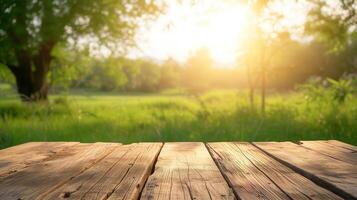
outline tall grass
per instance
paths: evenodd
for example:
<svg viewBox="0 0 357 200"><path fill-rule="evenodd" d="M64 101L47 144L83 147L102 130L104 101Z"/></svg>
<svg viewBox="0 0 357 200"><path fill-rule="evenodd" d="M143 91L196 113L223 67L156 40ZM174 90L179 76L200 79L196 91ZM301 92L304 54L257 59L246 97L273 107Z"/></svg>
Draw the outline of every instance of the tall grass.
<svg viewBox="0 0 357 200"><path fill-rule="evenodd" d="M270 95L267 100L267 109L264 117L260 112L249 105L246 94L229 91L215 91L198 96L152 95L82 95L56 96L51 98L51 103L44 105L31 105L23 104L15 99L0 99L0 148L6 147L30 141L48 141L115 142L129 143L143 141L288 141L323 139L337 139L353 144L357 144L357 98L351 97L342 104L336 104L327 100L307 101L301 93L294 93L282 95Z"/></svg>

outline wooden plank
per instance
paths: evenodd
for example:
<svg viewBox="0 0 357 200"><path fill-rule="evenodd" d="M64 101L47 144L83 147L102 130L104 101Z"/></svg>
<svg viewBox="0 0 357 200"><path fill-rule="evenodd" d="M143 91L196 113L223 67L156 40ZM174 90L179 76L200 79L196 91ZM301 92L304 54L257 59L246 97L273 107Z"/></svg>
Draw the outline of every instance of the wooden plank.
<svg viewBox="0 0 357 200"><path fill-rule="evenodd" d="M308 179L292 170L261 151L252 145L248 143L234 143L238 151L245 157L257 168L262 172L278 187L286 194L292 199L297 199L301 200L306 199L319 199L323 200L332 199L342 199L333 193L317 185Z"/></svg>
<svg viewBox="0 0 357 200"><path fill-rule="evenodd" d="M317 185L313 182L305 177L295 172L291 169L266 154L252 145L247 143L244 144L240 143L241 144L236 144L242 152L255 166L267 176L282 190L292 199L319 199L323 200L328 199L342 199L342 198L331 192Z"/></svg>
<svg viewBox="0 0 357 200"><path fill-rule="evenodd" d="M356 151L354 151L349 148L345 148L335 145L334 144L327 141L301 141L300 144L302 146L312 150L328 156L337 160L350 163L350 164L357 165L357 156Z"/></svg>
<svg viewBox="0 0 357 200"><path fill-rule="evenodd" d="M235 199L234 195L213 161L203 143L165 143L165 144L158 158L154 173L149 177L142 194L141 199Z"/></svg>
<svg viewBox="0 0 357 200"><path fill-rule="evenodd" d="M11 152L15 153L18 152L22 152L24 151L21 149L27 148L31 148L29 147L37 145L43 142L28 142L26 143L25 143L14 146L3 149L0 149L0 156L3 156L7 154L6 152Z"/></svg>
<svg viewBox="0 0 357 200"><path fill-rule="evenodd" d="M324 141L331 144L332 144L336 146L338 146L342 148L348 149L352 151L357 152L357 147L346 143L340 142L342 141L334 140L327 140L329 141Z"/></svg>
<svg viewBox="0 0 357 200"><path fill-rule="evenodd" d="M275 142L259 142L253 144L271 156L312 180L319 185L324 187L345 198L350 199L357 199L357 167L354 165L334 159L301 146L288 142L283 142L279 143Z"/></svg>
<svg viewBox="0 0 357 200"><path fill-rule="evenodd" d="M242 152L237 146L232 143L209 143L207 146L217 164L228 181L230 185L234 190L236 195L241 199L290 199L280 188L261 171L255 166L252 163Z"/></svg>
<svg viewBox="0 0 357 200"><path fill-rule="evenodd" d="M124 145L117 148L106 157L95 165L78 176L75 177L61 187L47 195L47 196L42 199L62 199L60 198L70 199L137 199L147 178L150 174L155 160L162 146L162 143L140 143L138 144Z"/></svg>
<svg viewBox="0 0 357 200"><path fill-rule="evenodd" d="M18 145L3 149L0 150L0 157L2 158L7 157L11 157L11 155L28 153L30 151L38 151L42 149L40 148L46 148L49 146L54 146L68 143L69 144L78 144L78 142L27 142L29 143L25 143Z"/></svg>
<svg viewBox="0 0 357 200"><path fill-rule="evenodd" d="M140 152L144 151L146 153L142 153L135 158L136 160L132 161L131 159L134 155L128 157L131 161L128 162L128 166L133 166L127 171L125 176L124 181L122 181L117 185L116 189L113 193L107 200L122 199L139 199L139 194L142 190L146 181L150 174L162 147L162 143L158 144L155 144L151 144L152 148L145 148ZM121 166L118 167L121 168Z"/></svg>
<svg viewBox="0 0 357 200"><path fill-rule="evenodd" d="M31 142L12 147L6 149L0 150L0 180L29 166L40 162L44 160L48 159L53 156L58 152L64 150L64 149L74 145L79 144L78 142Z"/></svg>
<svg viewBox="0 0 357 200"><path fill-rule="evenodd" d="M111 152L118 145L114 144L108 144L97 143L93 144L80 144L70 147L63 151L59 152L46 161L32 165L21 171L13 175L6 177L0 184L0 199L31 199L40 198L42 195L47 193L62 185L73 177L76 176L92 166Z"/></svg>

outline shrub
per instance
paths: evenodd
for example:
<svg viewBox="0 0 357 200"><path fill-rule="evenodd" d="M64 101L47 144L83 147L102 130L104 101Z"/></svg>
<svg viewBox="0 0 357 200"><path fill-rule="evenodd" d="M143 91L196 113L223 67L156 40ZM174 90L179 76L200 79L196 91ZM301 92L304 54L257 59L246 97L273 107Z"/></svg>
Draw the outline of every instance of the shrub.
<svg viewBox="0 0 357 200"><path fill-rule="evenodd" d="M298 86L298 90L302 92L307 100L311 101L315 101L332 103L343 104L348 97L352 95L354 91L351 80L346 78L342 78L338 80L336 80L329 78L325 79L318 77L310 79L304 84Z"/></svg>

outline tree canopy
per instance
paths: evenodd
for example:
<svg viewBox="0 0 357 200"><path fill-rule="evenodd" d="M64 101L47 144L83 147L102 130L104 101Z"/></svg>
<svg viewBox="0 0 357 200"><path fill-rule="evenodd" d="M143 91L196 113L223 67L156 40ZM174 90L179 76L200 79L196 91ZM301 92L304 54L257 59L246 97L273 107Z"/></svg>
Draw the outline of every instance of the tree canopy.
<svg viewBox="0 0 357 200"><path fill-rule="evenodd" d="M335 1L313 0L309 0L312 4L312 8L309 13L305 28L306 33L314 36L318 40L327 44L334 51L340 51L345 49L351 43L357 38L357 2L354 0L341 0Z"/></svg>
<svg viewBox="0 0 357 200"><path fill-rule="evenodd" d="M141 22L140 20L144 17L154 16L164 6L157 1L137 0L122 0L118 1L114 0L93 1L81 0L31 0L27 1L15 0L3 0L0 5L0 62L7 66L15 76L19 94L20 94L23 100L38 100L47 98L47 76L53 56L51 55L53 49L57 44L61 43L68 47L74 47L81 48L86 44L90 43L89 47L94 48L100 46L104 46L110 49L121 50L133 44L133 38L136 29Z"/></svg>

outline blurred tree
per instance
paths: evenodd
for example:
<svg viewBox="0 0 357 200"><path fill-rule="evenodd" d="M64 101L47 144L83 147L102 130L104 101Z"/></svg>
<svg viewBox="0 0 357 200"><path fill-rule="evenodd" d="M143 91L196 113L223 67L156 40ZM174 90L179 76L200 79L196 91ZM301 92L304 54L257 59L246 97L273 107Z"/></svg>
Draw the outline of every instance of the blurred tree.
<svg viewBox="0 0 357 200"><path fill-rule="evenodd" d="M267 7L269 1L265 0L256 0L254 1L249 1L252 10L254 14L254 19L251 20L252 22L250 30L249 40L246 40L246 50L244 54L245 58L245 64L247 68L247 73L249 86L250 90L249 95L250 102L252 107L254 107L254 98L256 85L259 78L261 82L261 109L264 114L265 110L265 106L266 84L266 74L267 68L269 64L271 57L267 51L268 49L272 50L272 39L268 33L264 32L261 25L264 18L264 11ZM269 23L277 23L279 19L270 19ZM276 15L274 12L272 15Z"/></svg>
<svg viewBox="0 0 357 200"><path fill-rule="evenodd" d="M160 89L176 88L179 86L181 73L180 65L174 59L170 58L169 58L162 64L161 69L161 76L159 86L160 84Z"/></svg>
<svg viewBox="0 0 357 200"><path fill-rule="evenodd" d="M14 79L11 75L11 71L10 70L5 67L7 66L0 66L0 83L6 83L12 85L16 84ZM0 65L2 65L1 62Z"/></svg>
<svg viewBox="0 0 357 200"><path fill-rule="evenodd" d="M314 36L315 40L323 43L329 48L329 52L338 55L339 63L339 70L335 70L337 75L341 75L340 72L347 73L357 73L357 1L353 0L339 0L333 1L313 0L309 0L313 6L309 13L305 27L306 34Z"/></svg>
<svg viewBox="0 0 357 200"><path fill-rule="evenodd" d="M82 51L71 51L64 46L59 44L54 47L52 53L53 59L51 63L48 79L49 79L49 84L52 90L63 89L68 89L71 87L76 87L80 85L85 81L88 76L92 60L89 54L89 50L85 49Z"/></svg>
<svg viewBox="0 0 357 200"><path fill-rule="evenodd" d="M309 12L305 28L306 33L315 36L316 39L325 43L330 47L332 51L338 52L346 48L352 41L352 40L356 40L357 22L357 2L354 0L338 0L334 1L316 0L308 0L312 3L312 7Z"/></svg>
<svg viewBox="0 0 357 200"><path fill-rule="evenodd" d="M123 47L133 44L133 37L140 18L151 16L159 11L162 6L158 1L138 0L112 1L63 0L39 0L35 1L19 0L2 0L0 4L0 62L7 66L15 76L19 95L23 101L31 101L46 100L48 91L47 75L50 69L50 64L53 59L52 52L53 48L60 42L68 46L81 46L80 40L95 41L99 44L107 47L111 49L123 50Z"/></svg>
<svg viewBox="0 0 357 200"><path fill-rule="evenodd" d="M194 94L207 90L210 86L210 83L212 79L213 64L214 64L213 60L211 57L210 52L206 49L204 48L199 50L193 55L189 58L188 59L185 65L185 69L183 71L183 76L182 78L183 84L188 90L190 92Z"/></svg>
<svg viewBox="0 0 357 200"><path fill-rule="evenodd" d="M136 86L139 91L148 92L158 91L159 87L160 75L161 77L160 70L160 66L154 62L150 60L138 60L140 69L138 76L136 77L137 79L136 84L137 82L137 86Z"/></svg>
<svg viewBox="0 0 357 200"><path fill-rule="evenodd" d="M129 60L127 59L123 65L123 71L125 74L127 78L127 83L125 84L123 89L126 91L131 91L135 90L138 84L137 82L138 80L138 78L137 78L140 72L140 67L137 60Z"/></svg>
<svg viewBox="0 0 357 200"><path fill-rule="evenodd" d="M126 76L122 69L123 64L122 63L122 58L110 57L105 59L97 59L91 62L88 76L86 78L84 85L86 87L92 88L105 91L112 91L121 89L125 84L127 80Z"/></svg>

